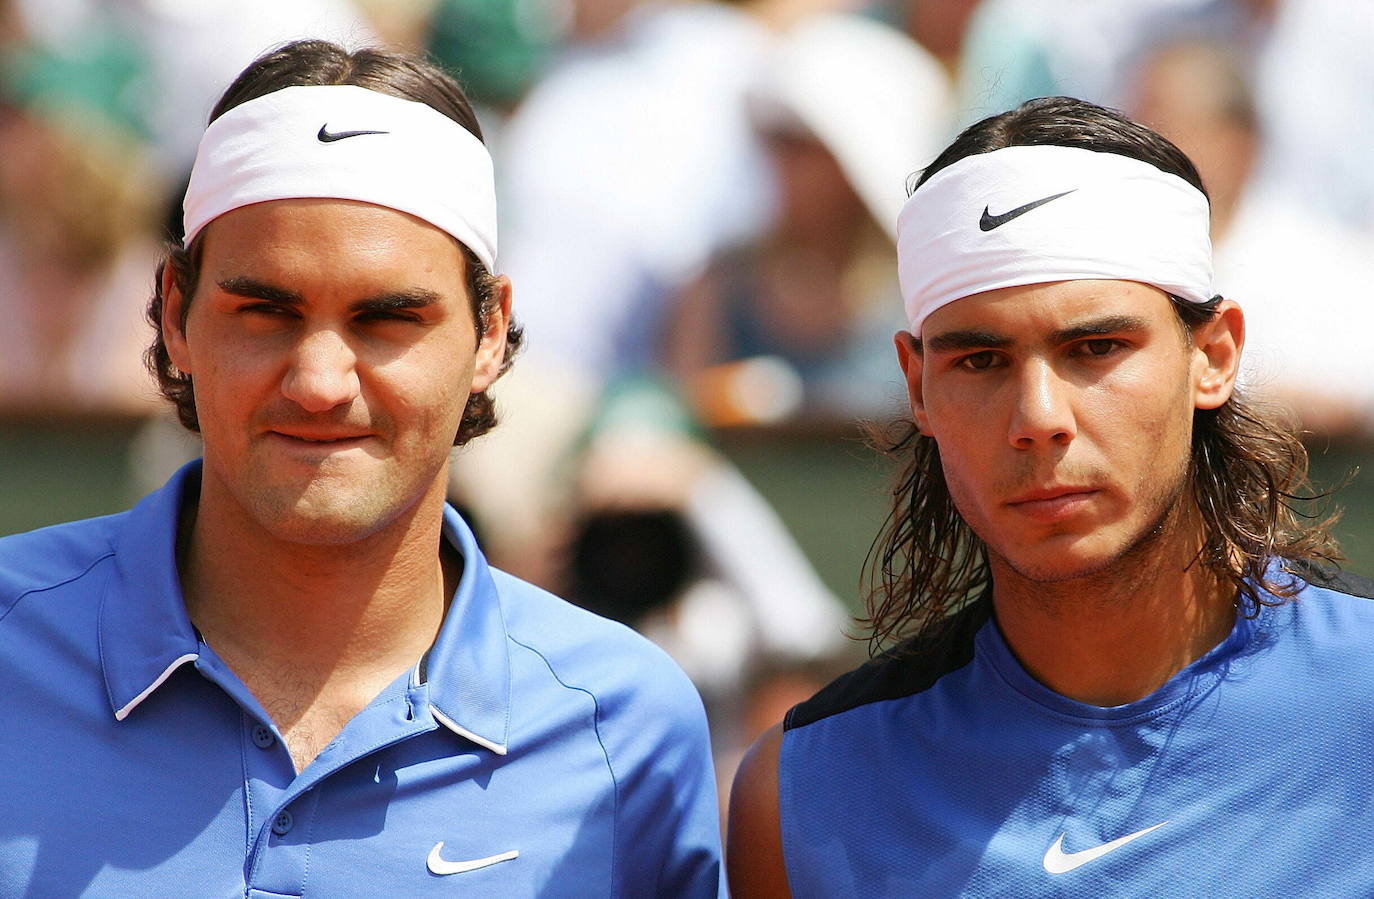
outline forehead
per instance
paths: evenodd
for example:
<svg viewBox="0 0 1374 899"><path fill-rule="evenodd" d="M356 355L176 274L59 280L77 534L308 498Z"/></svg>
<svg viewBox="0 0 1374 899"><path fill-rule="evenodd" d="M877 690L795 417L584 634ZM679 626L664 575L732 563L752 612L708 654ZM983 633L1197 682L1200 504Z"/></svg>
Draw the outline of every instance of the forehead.
<svg viewBox="0 0 1374 899"><path fill-rule="evenodd" d="M451 235L423 220L399 210L363 202L337 199L297 198L261 202L231 210L209 223L199 238L202 266L214 270L222 267L285 268L305 274L331 272L352 277L365 273L395 275L398 270L411 272L414 277L463 275L464 261L460 245Z"/></svg>
<svg viewBox="0 0 1374 899"><path fill-rule="evenodd" d="M984 332L1008 338L1032 340L1104 317L1130 317L1150 326L1173 326L1175 316L1169 296L1158 288L1138 282L1114 280L1073 280L999 288L960 299L932 311L922 324L922 340L927 343L953 332Z"/></svg>

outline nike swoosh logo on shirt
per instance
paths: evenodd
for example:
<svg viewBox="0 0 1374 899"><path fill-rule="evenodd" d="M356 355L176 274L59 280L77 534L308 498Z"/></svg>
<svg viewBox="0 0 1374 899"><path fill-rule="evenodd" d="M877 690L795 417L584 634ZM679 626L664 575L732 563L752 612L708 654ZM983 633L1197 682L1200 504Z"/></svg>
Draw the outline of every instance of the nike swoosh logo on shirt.
<svg viewBox="0 0 1374 899"><path fill-rule="evenodd" d="M1063 851L1062 844L1066 834L1062 833L1046 852L1043 861L1043 867L1049 874L1060 874L1069 872L1098 859L1147 834L1170 822L1166 821L1089 849L1071 853Z"/></svg>
<svg viewBox="0 0 1374 899"><path fill-rule="evenodd" d="M479 859L459 861L449 861L442 858L441 851L444 844L441 840L433 848L428 855L427 862L428 871L436 875L448 875L468 872L517 858L519 854L519 850L513 850Z"/></svg>
<svg viewBox="0 0 1374 899"><path fill-rule="evenodd" d="M1038 207L1071 193L1076 189L1067 191L1043 198L1026 204L999 215L991 215L987 206L983 210L979 223L980 230L985 232L990 231Z"/></svg>
<svg viewBox="0 0 1374 899"><path fill-rule="evenodd" d="M369 130L359 130L335 132L328 132L327 123L322 125L317 135L319 142L332 142L361 135L382 134L387 134L387 131Z"/></svg>

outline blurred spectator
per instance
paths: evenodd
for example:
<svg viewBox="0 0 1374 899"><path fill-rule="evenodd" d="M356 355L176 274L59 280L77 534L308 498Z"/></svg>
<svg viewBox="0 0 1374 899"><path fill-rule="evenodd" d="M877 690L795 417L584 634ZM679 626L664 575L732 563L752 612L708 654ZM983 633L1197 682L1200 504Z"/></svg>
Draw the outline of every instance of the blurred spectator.
<svg viewBox="0 0 1374 899"><path fill-rule="evenodd" d="M438 0L433 13L428 43L431 53L447 68L458 76L475 103L508 111L522 97L545 67L568 26L568 3L555 0Z"/></svg>
<svg viewBox="0 0 1374 899"><path fill-rule="evenodd" d="M1230 45L1248 57L1255 55L1268 37L1277 0L1116 0L1108 4L1085 4L1071 0L982 0L969 25L960 67L961 118L967 123L1007 109L1031 97L1064 94L1118 107L1126 101L1135 68L1153 45L1186 37L1216 40Z"/></svg>
<svg viewBox="0 0 1374 899"><path fill-rule="evenodd" d="M968 123L1034 96L1066 94L1120 107L1129 102L1137 71L1154 46L1185 40L1205 40L1229 47L1254 85L1256 113L1266 135L1258 165L1270 187L1319 215L1374 236L1374 168L1367 164L1374 142L1374 59L1367 50L1374 37L1374 5L1360 0L1117 0L1113 3L1086 4L1065 0L983 0L971 23L962 60L960 86L961 118Z"/></svg>
<svg viewBox="0 0 1374 899"><path fill-rule="evenodd" d="M743 478L704 442L690 413L665 383L650 377L617 382L597 411L577 467L566 564L567 596L586 607L635 627L670 653L694 681L704 698L719 747L740 748L741 687L762 667L805 665L831 659L853 645L843 637L849 619L844 607L820 580L773 511Z"/></svg>
<svg viewBox="0 0 1374 899"><path fill-rule="evenodd" d="M1374 308L1367 300L1369 285L1374 282L1374 256L1367 238L1317 214L1271 184L1258 165L1262 152L1260 125L1245 67L1233 50L1213 43L1185 42L1159 47L1142 64L1131 112L1179 145L1195 161L1211 196L1216 288L1240 302L1246 314L1247 334L1243 379L1255 390L1293 406L1306 426L1327 434L1374 430L1374 366L1367 348L1367 336L1374 328Z"/></svg>
<svg viewBox="0 0 1374 899"><path fill-rule="evenodd" d="M768 199L767 176L746 121L743 94L769 35L761 24L739 8L709 1L636 5L627 0L574 0L573 43L525 98L502 136L497 167L504 185L501 266L512 277L516 315L526 327L529 350L495 394L508 413L492 441L473 446L456 469L460 492L485 522L498 563L538 583L549 582L555 553L546 526L566 498L555 477L606 384L618 375L652 365L667 297L698 272L712 251L757 229Z"/></svg>
<svg viewBox="0 0 1374 899"><path fill-rule="evenodd" d="M115 29L145 58L149 74L145 89L139 94L158 155L158 162L171 179L189 168L214 100L245 65L269 47L302 36L321 37L353 47L375 41L375 32L351 0L200 0L131 0L111 3L100 0L13 0L24 30L37 47L58 53L94 29Z"/></svg>
<svg viewBox="0 0 1374 899"><path fill-rule="evenodd" d="M0 128L0 310L0 403L5 409L142 414L160 408L141 361L149 333L143 317L169 206L177 208L170 229L179 228L181 173L188 168L212 101L246 63L272 44L307 33L366 42L373 34L347 0L297 0L286 5L265 0L202 0L187 4L154 0L114 3L91 0L9 0L4 9L4 107Z"/></svg>
<svg viewBox="0 0 1374 899"><path fill-rule="evenodd" d="M143 413L155 407L154 393L140 362L149 332L142 318L158 253L152 236L164 185L150 173L140 135L144 125L128 98L140 86L141 63L115 35L85 34L67 47L65 55L31 48L12 48L7 55L0 109L0 296L0 406L9 411Z"/></svg>
<svg viewBox="0 0 1374 899"><path fill-rule="evenodd" d="M528 95L504 133L504 181L508 189L502 261L515 286L516 306L529 334L529 350L518 371L500 387L500 396L513 411L494 440L469 452L459 470L461 492L489 522L493 550L509 566L536 580L550 576L537 570L552 551L543 526L559 505L554 475L608 382L657 365L670 301L722 250L755 239L775 203L774 184L745 100L779 35L797 29L797 46L817 9L850 5L848 0L760 0L740 6L703 2L634 5L622 0L590 1L598 13L624 11L613 29L600 14L572 20L595 38L573 46ZM893 126L867 136L913 135L914 146L874 140L869 149L884 165L851 167L849 158L839 160L852 182L859 171L863 191L889 191L894 209L900 202L905 175L922 163L920 129L944 130L923 120L935 102L922 96L911 110L890 102L890 94L843 89L861 83L868 59L831 53L824 68L836 81L795 79L821 93L832 114L851 105L860 124L868 111L883 109ZM849 120L817 120L806 127L844 131ZM918 62L904 69L928 82ZM908 56L921 54L907 43Z"/></svg>
<svg viewBox="0 0 1374 899"><path fill-rule="evenodd" d="M949 97L945 75L933 58L903 34L877 22L839 14L814 17L785 33L771 53L750 96L751 116L775 172L778 201L771 227L760 239L719 255L705 273L676 300L671 326L665 329L667 365L697 397L699 411L712 424L748 423L737 402L722 402L718 390L738 391L742 386L731 372L752 377L758 366L720 369L719 365L761 356L789 369L800 382L803 411L843 421L892 411L897 390L888 364L892 334L904 327L896 285L892 235L908 175L924 165L946 135ZM798 409L773 408L746 398L746 405L767 412L766 421Z"/></svg>
<svg viewBox="0 0 1374 899"><path fill-rule="evenodd" d="M1288 199L1361 231L1374 244L1374 144L1374 53L1374 5L1364 0L1279 0L1272 39L1256 66L1256 97L1265 142L1259 165L1268 182L1288 195Z"/></svg>
<svg viewBox="0 0 1374 899"><path fill-rule="evenodd" d="M710 2L639 6L625 15L617 30L607 32L605 6L628 6L620 0L578 0L575 9L595 8L596 42L574 45L528 96L506 129L503 163L509 198L502 262L523 296L522 312L531 343L530 353L585 372L597 380L651 364L664 294L697 269L711 251L752 231L763 217L766 177L745 118L743 96L768 37L759 24L737 8Z"/></svg>
<svg viewBox="0 0 1374 899"><path fill-rule="evenodd" d="M938 60L950 75L956 74L970 18L979 4L979 0L907 0L897 6L903 7L904 28L918 43Z"/></svg>

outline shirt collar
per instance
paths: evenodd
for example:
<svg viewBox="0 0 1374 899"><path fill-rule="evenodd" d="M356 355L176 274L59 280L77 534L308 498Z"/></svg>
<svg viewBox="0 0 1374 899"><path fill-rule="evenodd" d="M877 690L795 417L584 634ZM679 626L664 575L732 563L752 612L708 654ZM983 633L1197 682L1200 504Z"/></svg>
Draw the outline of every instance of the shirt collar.
<svg viewBox="0 0 1374 899"><path fill-rule="evenodd" d="M179 512L188 490L199 490L200 464L197 460L181 468L164 487L148 496L129 512L115 542L115 574L102 600L99 623L100 656L107 691L113 713L121 721L181 665L198 659L200 642L185 610L176 566L176 546Z"/></svg>
<svg viewBox="0 0 1374 899"><path fill-rule="evenodd" d="M115 575L103 599L100 614L100 656L111 709L117 719L123 720L182 664L199 660L199 638L186 612L175 561L179 514L189 490L199 490L201 463L197 460L181 468L164 487L145 498L129 513L116 540ZM507 635L498 592L491 571L469 527L451 506L444 506L443 534L463 558L463 573L427 662L428 698L434 721L459 735L502 755L507 751L511 682Z"/></svg>
<svg viewBox="0 0 1374 899"><path fill-rule="evenodd" d="M463 571L445 619L425 665L430 709L437 722L459 735L504 756L507 750L511 693L511 680L508 638L500 598L492 573L469 527L452 507L445 505L443 531L445 539L457 549L463 560Z"/></svg>

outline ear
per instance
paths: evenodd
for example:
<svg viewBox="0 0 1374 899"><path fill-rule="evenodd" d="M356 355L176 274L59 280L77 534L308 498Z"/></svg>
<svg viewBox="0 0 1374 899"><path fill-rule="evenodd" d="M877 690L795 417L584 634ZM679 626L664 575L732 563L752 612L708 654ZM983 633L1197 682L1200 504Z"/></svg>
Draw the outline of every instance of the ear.
<svg viewBox="0 0 1374 899"><path fill-rule="evenodd" d="M908 331L903 330L896 333L894 340L899 364L906 380L909 402L914 420L920 432L927 435L931 434L927 421L922 392L923 355L915 337Z"/></svg>
<svg viewBox="0 0 1374 899"><path fill-rule="evenodd" d="M1194 361L1194 407L1201 409L1215 409L1224 404L1233 394L1238 373L1245 334L1244 316L1238 304L1227 298L1218 306L1217 313L1211 320L1193 328Z"/></svg>
<svg viewBox="0 0 1374 899"><path fill-rule="evenodd" d="M183 324L186 298L176 285L176 281L170 262L162 266L161 277L161 289L163 300L161 312L161 327L163 340L172 363L183 373L190 374L191 366L189 350Z"/></svg>
<svg viewBox="0 0 1374 899"><path fill-rule="evenodd" d="M476 351L474 374L471 393L476 394L482 392L494 382L500 374L505 355L507 336L511 313L512 287L510 280L506 275L497 276L493 292L494 304L488 315L487 322Z"/></svg>

